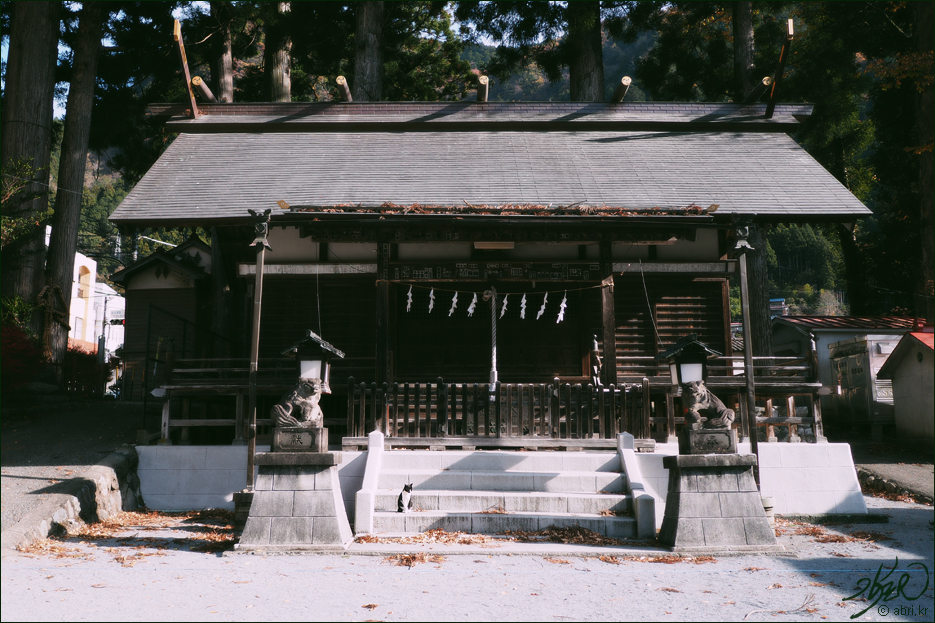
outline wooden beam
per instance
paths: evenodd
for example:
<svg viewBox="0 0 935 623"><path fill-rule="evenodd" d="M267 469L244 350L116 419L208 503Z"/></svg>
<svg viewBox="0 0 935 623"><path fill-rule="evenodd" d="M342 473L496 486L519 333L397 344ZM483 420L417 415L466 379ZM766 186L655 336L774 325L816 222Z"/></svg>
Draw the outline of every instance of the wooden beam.
<svg viewBox="0 0 935 623"><path fill-rule="evenodd" d="M602 380L605 385L617 384L617 372L615 328L616 330L612 252L612 242L600 242L601 271L605 279L601 290L602 312L602 355L603 361Z"/></svg>
<svg viewBox="0 0 935 623"><path fill-rule="evenodd" d="M336 79L337 88L340 100L349 103L354 102L346 79L343 75L339 75Z"/></svg>
<svg viewBox="0 0 935 623"><path fill-rule="evenodd" d="M477 90L477 102L485 102L488 100L489 84L489 78L483 75L478 77L479 84Z"/></svg>
<svg viewBox="0 0 935 623"><path fill-rule="evenodd" d="M778 64L772 86L765 116L768 120L772 118L776 104L778 89L781 83L784 72L784 68L788 57L794 36L793 19L789 18L787 22L787 28L786 39L782 47Z"/></svg>
<svg viewBox="0 0 935 623"><path fill-rule="evenodd" d="M280 264L264 265L264 275L284 275L293 276L339 274L376 274L378 265L372 263L366 264L362 263L358 264ZM243 277L248 277L256 274L256 264L240 263L238 267L238 276Z"/></svg>
<svg viewBox="0 0 935 623"><path fill-rule="evenodd" d="M622 103L633 80L628 76L623 76L614 93L611 99L611 103Z"/></svg>
<svg viewBox="0 0 935 623"><path fill-rule="evenodd" d="M216 98L204 81L200 76L194 76L191 80L191 85L196 88L205 100L212 103L218 103Z"/></svg>
<svg viewBox="0 0 935 623"><path fill-rule="evenodd" d="M180 22L176 19L174 22L173 33L173 38L176 43L181 63L190 105L192 118L197 119L200 114L198 110L197 105L192 87L192 80L187 61L181 30Z"/></svg>
<svg viewBox="0 0 935 623"><path fill-rule="evenodd" d="M613 262L613 273L676 273L680 274L689 273L714 274L726 275L735 272L736 262L730 260L717 262L645 262L641 264L637 262Z"/></svg>
<svg viewBox="0 0 935 623"><path fill-rule="evenodd" d="M390 243L381 243L377 247L377 274L375 307L376 323L376 343L375 376L377 384L391 382L389 376L390 368L389 355L390 351L389 306L389 267Z"/></svg>
<svg viewBox="0 0 935 623"><path fill-rule="evenodd" d="M744 341L745 376L746 384L746 408L749 425L749 438L752 454L756 455L759 462L756 420L754 374L752 347L752 329L750 315L746 254L742 248L739 259L742 314ZM754 478L759 488L759 471L758 466L754 466Z"/></svg>
<svg viewBox="0 0 935 623"><path fill-rule="evenodd" d="M762 96L772 85L773 81L771 77L765 75L761 80L746 96L743 101L743 105L748 105L756 103Z"/></svg>

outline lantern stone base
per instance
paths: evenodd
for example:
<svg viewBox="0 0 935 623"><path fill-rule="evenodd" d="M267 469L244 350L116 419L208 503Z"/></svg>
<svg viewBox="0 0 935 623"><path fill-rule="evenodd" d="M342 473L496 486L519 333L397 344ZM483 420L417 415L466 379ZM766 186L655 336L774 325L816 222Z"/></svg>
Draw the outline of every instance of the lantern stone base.
<svg viewBox="0 0 935 623"><path fill-rule="evenodd" d="M736 430L727 428L721 429L714 428L710 429L699 428L695 429L685 427L678 433L679 453L683 455L724 454L737 454L738 438Z"/></svg>
<svg viewBox="0 0 935 623"><path fill-rule="evenodd" d="M353 539L342 496L336 467L341 461L341 453L293 452L257 453L256 460L259 471L249 515L239 543L235 548L240 551L266 553L297 551L345 551Z"/></svg>
<svg viewBox="0 0 935 623"><path fill-rule="evenodd" d="M722 454L666 456L662 463L669 471L668 493L659 541L673 551L689 553L739 552L780 553L786 551L778 543L766 517L760 495L753 478L754 455Z"/></svg>

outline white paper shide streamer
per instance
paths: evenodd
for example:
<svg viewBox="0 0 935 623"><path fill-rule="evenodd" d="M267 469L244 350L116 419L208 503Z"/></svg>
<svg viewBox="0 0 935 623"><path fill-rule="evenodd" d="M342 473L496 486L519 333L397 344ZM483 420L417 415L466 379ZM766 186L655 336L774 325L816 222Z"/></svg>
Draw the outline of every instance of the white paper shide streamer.
<svg viewBox="0 0 935 623"><path fill-rule="evenodd" d="M412 286L410 286L407 297L407 313L411 311L412 299L413 301L412 292Z"/></svg>
<svg viewBox="0 0 935 623"><path fill-rule="evenodd" d="M474 293L472 300L469 306L467 311L469 317L473 316L474 311L475 311L477 300L478 300L477 293Z"/></svg>
<svg viewBox="0 0 935 623"><path fill-rule="evenodd" d="M567 305L567 291L564 292L563 298L560 305L559 313L557 319L556 324L561 322L564 320L564 316Z"/></svg>
<svg viewBox="0 0 935 623"><path fill-rule="evenodd" d="M537 314L536 319L540 319L545 312L547 301L548 293L545 293L544 296L543 302L541 307Z"/></svg>
<svg viewBox="0 0 935 623"><path fill-rule="evenodd" d="M458 292L455 292L454 296L453 297L451 307L449 311L449 317L451 317L457 307L458 296Z"/></svg>
<svg viewBox="0 0 935 623"><path fill-rule="evenodd" d="M521 300L520 315L520 319L525 319L526 307L526 294L524 293Z"/></svg>
<svg viewBox="0 0 935 623"><path fill-rule="evenodd" d="M429 313L431 313L434 307L434 298L435 300L434 292L434 288L432 288L430 292L429 299L429 305L428 309Z"/></svg>
<svg viewBox="0 0 935 623"><path fill-rule="evenodd" d="M504 297L502 306L499 318L503 318L506 312L508 299L509 294L505 294Z"/></svg>

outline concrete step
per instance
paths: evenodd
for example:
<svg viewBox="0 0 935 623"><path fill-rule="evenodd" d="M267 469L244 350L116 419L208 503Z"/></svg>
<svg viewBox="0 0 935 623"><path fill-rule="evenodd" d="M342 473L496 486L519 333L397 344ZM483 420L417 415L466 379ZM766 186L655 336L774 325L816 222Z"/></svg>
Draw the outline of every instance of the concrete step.
<svg viewBox="0 0 935 623"><path fill-rule="evenodd" d="M412 483L415 489L466 491L504 491L582 493L624 493L627 485L626 475L618 472L573 471L556 472L494 471L458 471L421 469L396 470L383 468L379 475L377 488L399 492L405 484Z"/></svg>
<svg viewBox="0 0 935 623"><path fill-rule="evenodd" d="M413 508L422 511L437 511L477 513L482 511L501 510L512 513L538 513L583 514L600 515L602 511L629 512L633 509L630 495L618 495L577 493L516 492L428 490L420 490L414 489L412 498ZM379 512L396 512L398 507L398 491L383 490L376 493L374 509Z"/></svg>
<svg viewBox="0 0 935 623"><path fill-rule="evenodd" d="M455 451L393 450L383 452L382 465L384 470L508 471L537 472L549 472L586 471L609 472L622 471L617 452L537 452L533 453L502 451Z"/></svg>
<svg viewBox="0 0 935 623"><path fill-rule="evenodd" d="M375 512L374 517L374 533L383 536L393 536L422 533L429 530L440 529L450 532L489 534L499 534L509 530L534 532L551 527L560 528L578 526L612 538L634 538L636 534L636 521L631 517L543 513L514 513L498 514L476 513L451 513L442 511L406 512Z"/></svg>

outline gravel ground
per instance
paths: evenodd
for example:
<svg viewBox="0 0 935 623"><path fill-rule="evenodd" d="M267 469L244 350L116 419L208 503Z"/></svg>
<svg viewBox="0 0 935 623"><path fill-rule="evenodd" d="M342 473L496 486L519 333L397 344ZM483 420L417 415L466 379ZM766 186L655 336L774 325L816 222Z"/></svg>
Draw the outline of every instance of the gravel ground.
<svg viewBox="0 0 935 623"><path fill-rule="evenodd" d="M890 516L890 523L824 527L780 523L780 540L796 557L741 556L671 563L641 561L618 553L616 563L574 555L575 547L566 546L563 555L538 556L535 545L505 544L468 554L456 554L458 547L414 546L412 551L435 555L444 550L443 558L410 567L395 566L382 555L343 555L267 556L192 552L213 529L210 524L178 522L163 528L123 527L121 533L80 537L53 543L56 549L5 556L2 567L2 620L175 620L194 621L227 620L590 620L845 620L869 607L860 620L932 620L933 507L867 497L868 506ZM892 566L898 557L898 567L889 582L907 573L908 584L889 601L843 601L872 579L882 564ZM847 535L860 531L866 532L858 541ZM649 556L665 556L660 549Z"/></svg>
<svg viewBox="0 0 935 623"><path fill-rule="evenodd" d="M0 443L0 473L2 530L6 530L52 495L62 489L61 483L99 461L121 445L134 442L141 423L141 404L111 402L103 402L51 405L45 410L10 416L4 413Z"/></svg>

